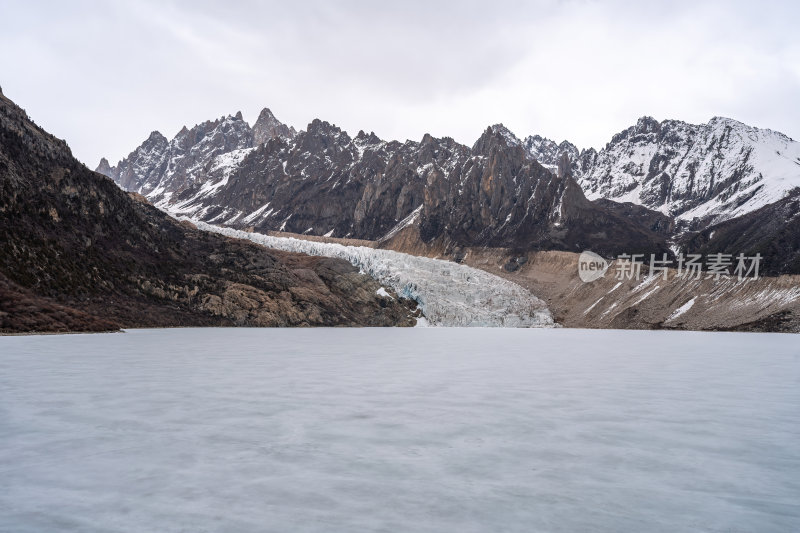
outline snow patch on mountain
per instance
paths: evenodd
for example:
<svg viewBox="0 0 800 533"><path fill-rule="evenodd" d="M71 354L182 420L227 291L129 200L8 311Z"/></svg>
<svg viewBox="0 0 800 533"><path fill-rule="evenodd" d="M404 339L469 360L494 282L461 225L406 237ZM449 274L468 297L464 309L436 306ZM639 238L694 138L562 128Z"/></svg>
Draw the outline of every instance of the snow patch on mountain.
<svg viewBox="0 0 800 533"><path fill-rule="evenodd" d="M386 234L379 241L385 241L390 239L407 227L408 227L415 223L419 218L421 212L423 208L422 204L415 209L405 218L394 227Z"/></svg>
<svg viewBox="0 0 800 533"><path fill-rule="evenodd" d="M691 299L671 313L665 322L671 321L679 317L684 314L692 308L696 300L696 297L691 298Z"/></svg>

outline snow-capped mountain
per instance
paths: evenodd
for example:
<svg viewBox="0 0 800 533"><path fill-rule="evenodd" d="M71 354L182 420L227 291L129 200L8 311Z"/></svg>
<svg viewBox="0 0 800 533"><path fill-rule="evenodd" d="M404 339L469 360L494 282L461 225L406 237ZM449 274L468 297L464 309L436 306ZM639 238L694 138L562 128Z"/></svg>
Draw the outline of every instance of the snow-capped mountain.
<svg viewBox="0 0 800 533"><path fill-rule="evenodd" d="M800 185L800 144L780 133L751 127L729 119L716 118L701 126L668 120L660 123L647 116L616 136L601 150L580 149L566 140L559 144L538 135L520 139L501 124L490 126L471 148L446 137L424 136L421 141L387 141L361 131L356 137L318 118L300 133L280 122L265 108L252 128L237 114L183 129L170 141L156 131L138 148L113 168L105 161L97 168L128 190L138 191L164 210L203 221L235 227L376 240L395 233L401 225L416 224L424 241L442 239L454 246L498 246L529 249L594 250L606 253L665 249L668 239L750 213L784 198Z"/></svg>
<svg viewBox="0 0 800 533"><path fill-rule="evenodd" d="M154 151L151 138L109 174L123 186L146 195L154 204L173 213L213 223L235 227L376 240L386 236L412 216L424 240L443 239L456 246L481 245L578 250L586 247L610 253L624 245L649 250L666 250L663 237L629 222L612 208L587 201L567 164L561 173L550 172L529 155L521 141L502 125L490 126L471 148L448 138L425 137L419 142L386 141L362 131L354 138L332 124L316 119L297 135L277 135L260 144L246 136L247 126L238 115L188 129L194 144L185 145L186 131ZM131 167L145 179L138 182L125 179L126 174L119 170ZM273 124L273 131L287 131ZM261 117L273 118L266 110ZM161 176L154 182L148 176Z"/></svg>
<svg viewBox="0 0 800 533"><path fill-rule="evenodd" d="M192 187L201 186L208 182L219 183L251 149L273 138L291 138L296 134L295 130L278 121L269 109L264 108L252 129L240 113L205 122L191 128L183 127L173 139L168 141L160 132L155 131L127 157L112 168L104 158L97 170L113 179L125 189L143 194L155 203L169 203L170 197Z"/></svg>
<svg viewBox="0 0 800 533"><path fill-rule="evenodd" d="M633 126L619 133L600 151L584 150L578 155L574 173L589 199L605 198L621 202L632 202L674 217L690 227L698 229L752 212L766 205L779 201L800 185L800 144L780 132L752 127L731 119L716 117L706 124L694 125L674 120L657 121L650 117L643 117ZM546 139L531 137L526 143L529 153L547 165L552 165L564 152L575 162L575 147L567 142L558 145Z"/></svg>

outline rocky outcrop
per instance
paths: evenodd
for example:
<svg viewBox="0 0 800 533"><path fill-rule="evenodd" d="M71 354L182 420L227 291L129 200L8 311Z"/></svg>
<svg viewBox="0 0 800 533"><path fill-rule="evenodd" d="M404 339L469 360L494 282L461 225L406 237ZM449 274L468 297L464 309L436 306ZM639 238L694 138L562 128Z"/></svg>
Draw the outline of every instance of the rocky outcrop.
<svg viewBox="0 0 800 533"><path fill-rule="evenodd" d="M388 301L375 293L381 286L345 261L269 251L245 241L209 234L172 219L148 203L131 198L106 177L88 170L73 158L67 145L34 125L19 107L0 95L0 328L4 331L54 331L202 325L236 326L413 325L409 302L398 298ZM237 117L232 117L184 133L171 146L183 145L190 160L193 147L217 145L213 133L236 127ZM180 161L166 161L166 169L181 169ZM154 146L160 142L157 136L151 136Z"/></svg>
<svg viewBox="0 0 800 533"><path fill-rule="evenodd" d="M107 176L111 176L114 172L107 159L103 157L97 167L95 171Z"/></svg>
<svg viewBox="0 0 800 533"><path fill-rule="evenodd" d="M277 138L292 139L296 134L295 129L277 120L269 108L264 108L259 115L252 129L253 133L253 141L255 146L263 144L271 139Z"/></svg>

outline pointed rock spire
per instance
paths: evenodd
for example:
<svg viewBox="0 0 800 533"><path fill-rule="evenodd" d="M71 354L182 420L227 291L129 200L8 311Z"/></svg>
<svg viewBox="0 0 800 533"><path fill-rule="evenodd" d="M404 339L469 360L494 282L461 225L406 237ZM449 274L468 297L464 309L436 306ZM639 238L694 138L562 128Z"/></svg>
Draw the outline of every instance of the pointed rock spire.
<svg viewBox="0 0 800 533"><path fill-rule="evenodd" d="M100 161L95 171L104 175L108 177L113 177L113 172L111 167L107 159L104 156Z"/></svg>
<svg viewBox="0 0 800 533"><path fill-rule="evenodd" d="M570 159L568 154L565 152L561 154L558 164L558 178L572 177L572 172Z"/></svg>
<svg viewBox="0 0 800 533"><path fill-rule="evenodd" d="M261 112L253 127L254 142L258 145L262 144L273 138L278 137L286 139L291 139L296 135L296 131L292 128L281 122L276 118L269 108L264 108Z"/></svg>
<svg viewBox="0 0 800 533"><path fill-rule="evenodd" d="M487 155L493 147L498 146L505 148L516 146L522 146L522 142L509 130L504 125L500 123L488 127L472 147L473 154L480 155Z"/></svg>

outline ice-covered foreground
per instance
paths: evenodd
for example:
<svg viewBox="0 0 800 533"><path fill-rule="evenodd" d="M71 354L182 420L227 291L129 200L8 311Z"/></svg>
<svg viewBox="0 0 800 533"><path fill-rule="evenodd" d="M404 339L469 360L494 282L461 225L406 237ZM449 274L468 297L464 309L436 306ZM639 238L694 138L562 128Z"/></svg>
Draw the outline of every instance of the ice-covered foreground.
<svg viewBox="0 0 800 533"><path fill-rule="evenodd" d="M77 532L526 532L800 532L800 352L795 335L588 331L555 329L431 329L203 330L144 330L102 335L0 337L0 531L20 533Z"/></svg>
<svg viewBox="0 0 800 533"><path fill-rule="evenodd" d="M554 327L553 319L545 304L521 286L480 270L448 261L419 257L394 251L328 243L313 242L300 239L270 236L215 226L195 220L191 220L198 228L252 241L275 249L345 259L402 296L417 301L430 325L447 326Z"/></svg>

